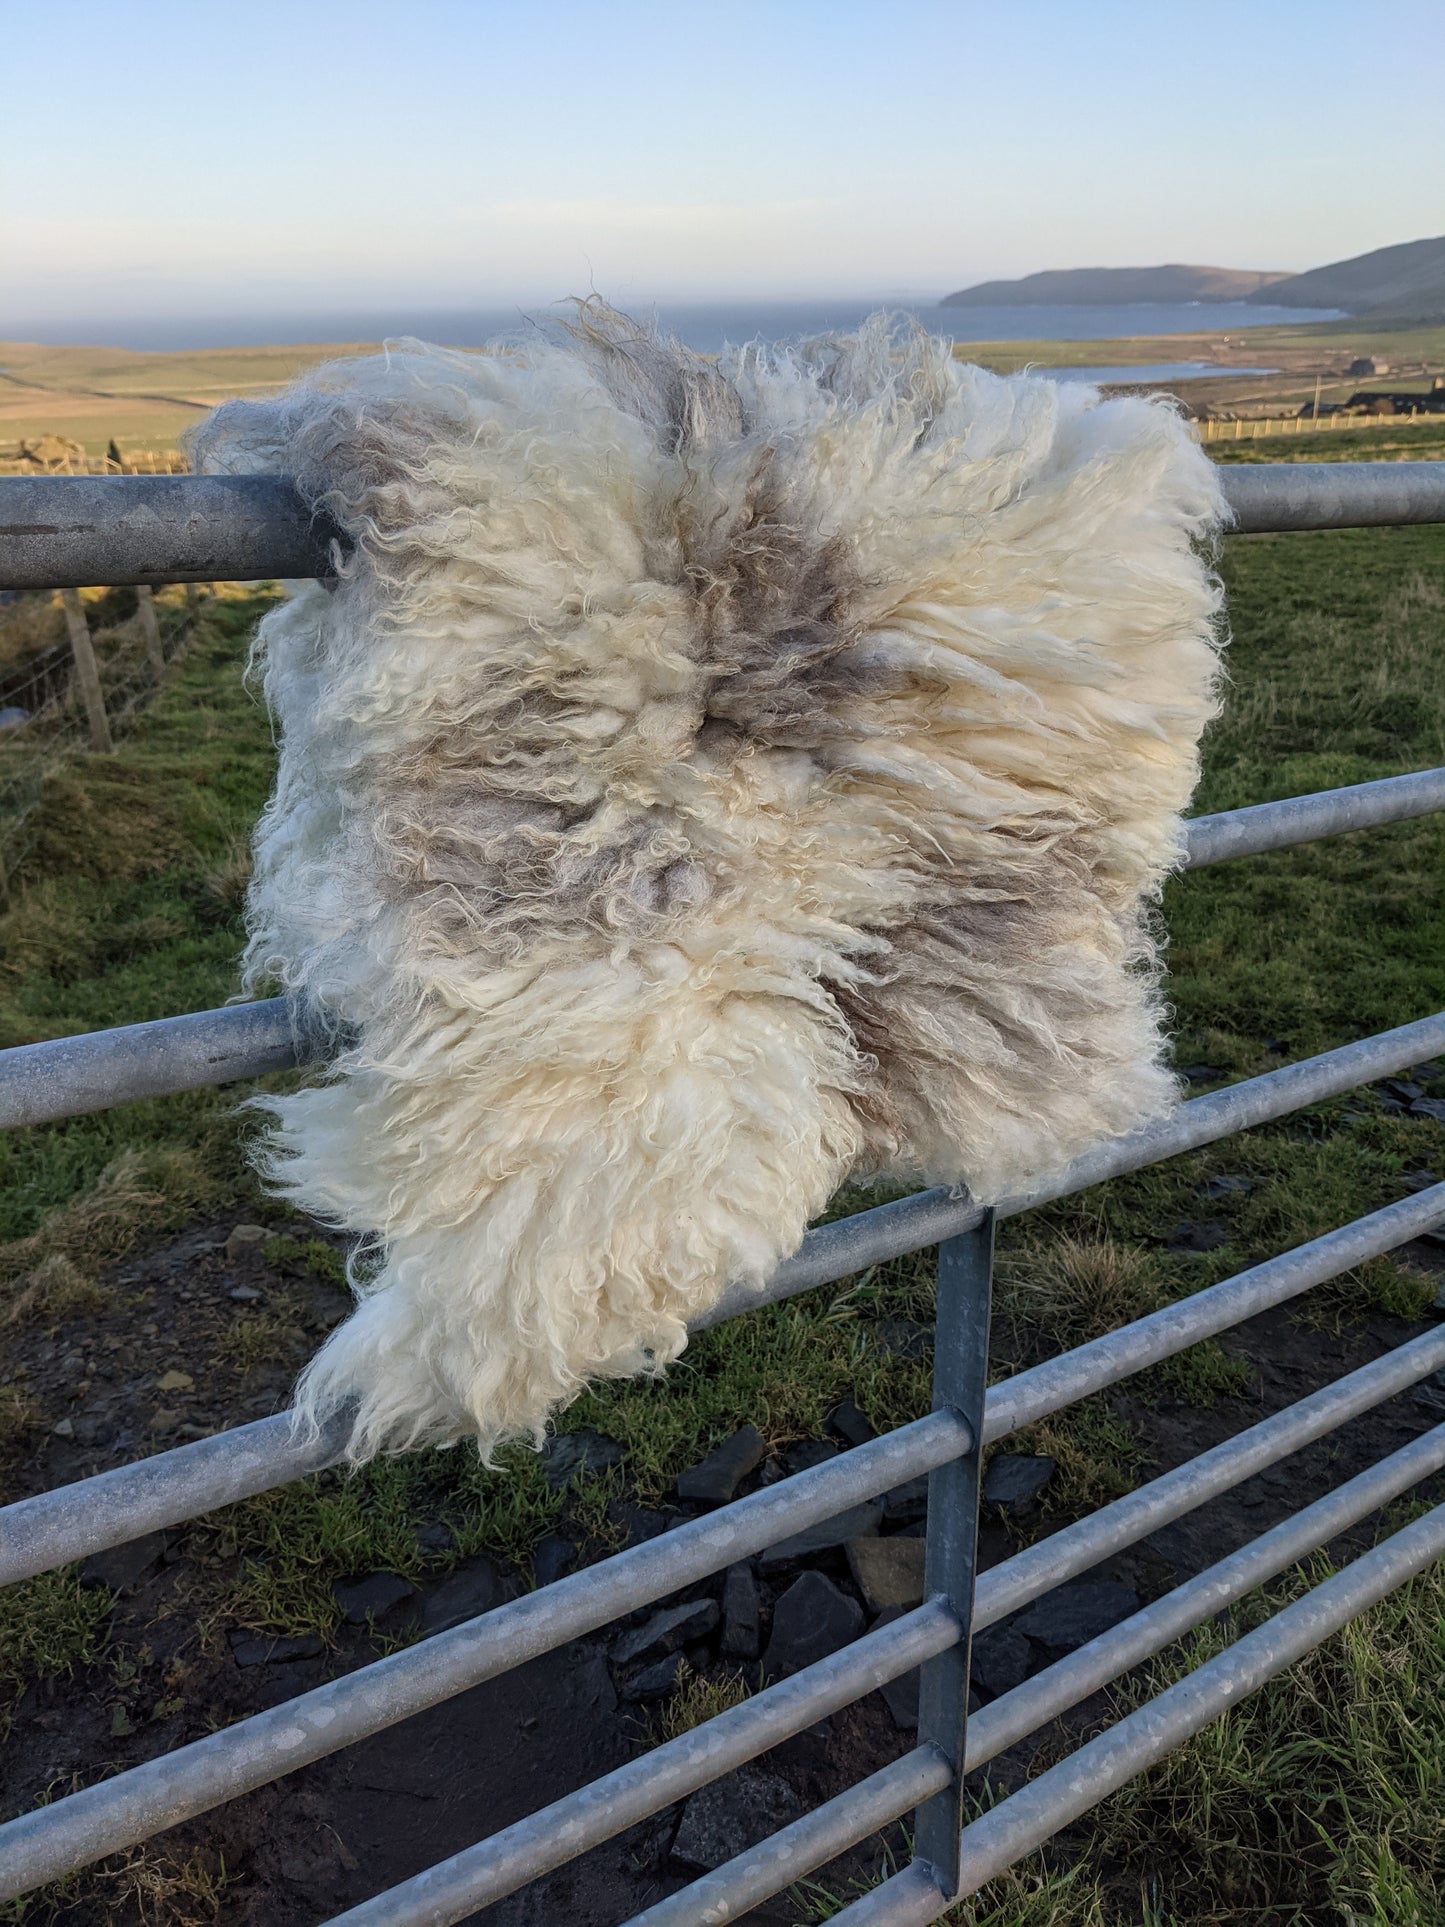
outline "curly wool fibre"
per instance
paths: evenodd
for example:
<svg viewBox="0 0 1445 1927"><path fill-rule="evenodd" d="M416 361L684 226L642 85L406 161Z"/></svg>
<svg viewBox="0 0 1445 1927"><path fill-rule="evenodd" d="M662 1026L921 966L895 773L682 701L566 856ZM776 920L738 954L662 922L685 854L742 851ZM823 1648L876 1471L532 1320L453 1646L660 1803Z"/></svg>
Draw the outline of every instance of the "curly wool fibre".
<svg viewBox="0 0 1445 1927"><path fill-rule="evenodd" d="M276 790L257 833L246 977L280 984L355 1033L317 1086L273 1100L268 1172L294 1202L371 1240L377 1265L299 1387L306 1424L353 1402L351 1457L474 1436L483 1450L541 1429L591 1378L660 1369L727 1284L761 1284L850 1174L961 1182L987 1202L1168 1108L1150 905L1178 852L1200 734L1216 707L1218 589L1197 545L1221 514L1215 472L1169 407L959 364L944 343L876 321L852 337L704 359L592 304L566 334L486 356L407 347L319 369L277 402L223 407L197 437L207 469L290 472L355 542L334 589L304 584L264 623L257 651L282 743Z"/></svg>

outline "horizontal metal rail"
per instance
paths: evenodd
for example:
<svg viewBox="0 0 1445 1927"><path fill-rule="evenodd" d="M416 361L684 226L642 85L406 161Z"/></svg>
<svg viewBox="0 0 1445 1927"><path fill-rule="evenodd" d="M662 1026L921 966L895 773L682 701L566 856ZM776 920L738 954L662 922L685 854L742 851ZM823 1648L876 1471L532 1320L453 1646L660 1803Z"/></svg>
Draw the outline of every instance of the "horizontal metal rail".
<svg viewBox="0 0 1445 1927"><path fill-rule="evenodd" d="M7 1583L226 1505L337 1462L343 1448L345 1421L310 1446L294 1440L288 1414L280 1414L0 1508L0 1583ZM1418 1234L1435 1222L1437 1206L1428 1191L1286 1254L1161 1313L994 1387L989 1394L988 1441L1248 1316L1261 1309ZM1358 1078L1400 1069L1445 1044L1444 1016L1423 1037L1419 1025L1391 1034L1393 1049L1382 1061L1370 1040L1186 1104L1168 1123L1169 1155L1353 1087ZM961 1206L946 1190L899 1202L810 1233L794 1267L809 1261L812 1241L823 1242L828 1261L818 1265L820 1284L948 1234ZM1184 1146L1176 1135L1185 1113L1190 1129ZM1247 1115L1240 1117L1240 1096L1252 1097ZM1147 1147L1136 1162L1152 1161Z"/></svg>
<svg viewBox="0 0 1445 1927"><path fill-rule="evenodd" d="M269 1710L0 1827L0 1900L271 1781L583 1635L954 1458L969 1446L968 1428L953 1413L937 1412L824 1464L753 1493L730 1505Z"/></svg>
<svg viewBox="0 0 1445 1927"><path fill-rule="evenodd" d="M1445 1222L1445 1181L1323 1235L992 1386L985 1407L984 1443L993 1443L1019 1429L1244 1322L1417 1237Z"/></svg>
<svg viewBox="0 0 1445 1927"><path fill-rule="evenodd" d="M858 1696L840 1691L842 1679L857 1677L833 1658L661 1748L335 1919L338 1927L446 1927L601 1842ZM1445 1329L1405 1345L1007 1560L978 1580L972 1618L975 1633L1004 1618L1083 1571L1384 1401L1445 1363ZM780 1699L811 1674L818 1677L808 1696L787 1697L787 1713L764 1713L776 1694ZM844 1651L854 1653L918 1619L915 1613ZM961 1629L931 1601L951 1633L932 1649L940 1652L956 1642ZM911 1669L911 1662L883 1674L889 1678ZM736 1736L732 1747L722 1746L723 1735Z"/></svg>
<svg viewBox="0 0 1445 1927"><path fill-rule="evenodd" d="M1221 469L1221 482L1236 533L1282 533L1332 529L1427 524L1445 521L1445 462L1302 463L1225 465Z"/></svg>
<svg viewBox="0 0 1445 1927"><path fill-rule="evenodd" d="M922 1746L903 1756L717 1869L624 1923L624 1927L722 1927L904 1814L950 1784L949 1766L937 1748Z"/></svg>
<svg viewBox="0 0 1445 1927"><path fill-rule="evenodd" d="M336 1917L327 1927L447 1927L612 1837L959 1642L962 1629L942 1601L934 1600L674 1739L629 1762L502 1831Z"/></svg>
<svg viewBox="0 0 1445 1927"><path fill-rule="evenodd" d="M29 1126L102 1110L121 1103L179 1093L276 1072L310 1062L338 1046L342 1033L310 1020L301 1008L276 998L0 1050L0 1129ZM1187 824L1187 868L1199 867L1445 810L1445 769L1435 769L1194 819Z"/></svg>
<svg viewBox="0 0 1445 1927"><path fill-rule="evenodd" d="M975 1597L974 1628L992 1625L1059 1585L1379 1405L1445 1365L1445 1327L1440 1327L1349 1373L1172 1470L1012 1556L980 1577Z"/></svg>
<svg viewBox="0 0 1445 1927"><path fill-rule="evenodd" d="M296 579L334 574L334 549L349 545L325 515L313 515L287 477L133 476L129 477L15 477L0 479L0 588L29 589L184 580ZM1234 532L1259 533L1445 521L1445 462L1307 463L1223 466L1219 476Z"/></svg>
<svg viewBox="0 0 1445 1927"><path fill-rule="evenodd" d="M1185 825L1188 843L1187 868L1199 868L1345 833L1411 819L1445 809L1445 768L1437 768L1192 819Z"/></svg>
<svg viewBox="0 0 1445 1927"><path fill-rule="evenodd" d="M966 1769L971 1773L1185 1634L1445 1466L1444 1424L1400 1449L970 1716ZM637 1916L626 1927L723 1927L907 1811L948 1772L940 1756L920 1748Z"/></svg>
<svg viewBox="0 0 1445 1927"><path fill-rule="evenodd" d="M0 589L44 589L73 586L326 577L336 573L331 548L343 538L327 520L315 517L289 480L268 476L0 477Z"/></svg>
<svg viewBox="0 0 1445 1927"><path fill-rule="evenodd" d="M332 1927L446 1927L611 1837L854 1699L841 1683L858 1675L837 1656L775 1688L582 1789L342 1915ZM973 1627L977 1633L1104 1559L1319 1438L1427 1375L1445 1360L1445 1329L1416 1339L1181 1466L985 1572L973 1600ZM915 1613L845 1650L851 1653L886 1649L896 1629L914 1633ZM933 1612L944 1633L931 1652L956 1645L961 1628L933 1601ZM911 1670L911 1661L881 1675L889 1679ZM805 1695L794 1691L811 1674L818 1678Z"/></svg>
<svg viewBox="0 0 1445 1927"><path fill-rule="evenodd" d="M0 1826L0 1899L6 1899L308 1764L779 1541L785 1536L913 1476L925 1457L937 1465L965 1450L968 1430L954 1415L940 1412L528 1596L223 1730ZM1445 1366L1445 1327L1396 1349L988 1571L977 1584L972 1625L985 1628L1108 1556Z"/></svg>
<svg viewBox="0 0 1445 1927"><path fill-rule="evenodd" d="M962 1831L964 1876L959 1895L944 1897L925 1863L917 1862L834 1916L834 1927L927 1927L963 1896L971 1895L1137 1775L1159 1761L1244 1698L1445 1554L1445 1506L1440 1506L1392 1536L1042 1775Z"/></svg>
<svg viewBox="0 0 1445 1927"><path fill-rule="evenodd" d="M234 1502L338 1462L347 1430L344 1418L311 1445L296 1442L286 1413L0 1507L0 1583L10 1583ZM1413 1238L1439 1221L1441 1187L1437 1185L991 1388L986 1405L986 1443ZM1444 1017L1384 1035L1395 1043L1383 1061L1373 1050L1382 1040L1369 1040L1188 1103L1164 1125L1170 1148L1137 1155L1138 1167L1352 1088L1362 1075L1387 1075L1445 1046ZM802 1252L778 1275L789 1296L804 1288L796 1273L805 1263L821 1273L811 1284L824 1283L952 1234L962 1210L959 1201L942 1189L865 1213L809 1233ZM1188 1123L1187 1142L1179 1142L1180 1120Z"/></svg>

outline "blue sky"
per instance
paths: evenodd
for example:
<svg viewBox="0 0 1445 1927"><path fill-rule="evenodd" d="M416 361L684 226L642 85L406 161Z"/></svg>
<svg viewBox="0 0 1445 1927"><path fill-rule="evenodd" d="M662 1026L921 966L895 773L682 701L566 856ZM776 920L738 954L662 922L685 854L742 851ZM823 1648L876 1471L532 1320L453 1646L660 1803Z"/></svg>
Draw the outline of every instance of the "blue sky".
<svg viewBox="0 0 1445 1927"><path fill-rule="evenodd" d="M1187 261L1290 270L1445 229L1445 116L1432 89L1445 63L1445 8L1436 0L1362 7L1335 0L1033 0L660 4L434 0L4 0L0 7L0 336L49 317L342 309L397 296L437 306L552 299L593 285L621 301L828 294L935 294L978 279L1059 266Z"/></svg>

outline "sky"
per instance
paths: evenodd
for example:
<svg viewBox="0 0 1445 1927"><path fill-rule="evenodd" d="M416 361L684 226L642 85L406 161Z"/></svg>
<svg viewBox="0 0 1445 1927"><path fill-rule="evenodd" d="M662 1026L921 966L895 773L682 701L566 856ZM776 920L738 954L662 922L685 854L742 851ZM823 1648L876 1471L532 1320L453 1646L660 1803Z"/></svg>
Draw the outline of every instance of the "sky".
<svg viewBox="0 0 1445 1927"><path fill-rule="evenodd" d="M1445 230L1445 119L1425 80L1445 68L1445 7L1440 0L1216 0L1209 8L1167 0L824 0L543 3L507 0L0 0L0 338L94 317L336 312L397 300L439 308L547 301L594 288L624 303L829 295L935 297L955 286L1052 267L1190 262L1289 271Z"/></svg>

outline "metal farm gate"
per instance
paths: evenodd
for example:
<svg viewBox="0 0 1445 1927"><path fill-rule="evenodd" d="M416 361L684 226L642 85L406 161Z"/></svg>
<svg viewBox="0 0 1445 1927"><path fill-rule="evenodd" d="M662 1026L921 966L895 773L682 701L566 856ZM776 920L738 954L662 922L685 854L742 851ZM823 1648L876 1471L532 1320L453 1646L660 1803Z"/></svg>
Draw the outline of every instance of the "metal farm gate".
<svg viewBox="0 0 1445 1927"><path fill-rule="evenodd" d="M1018 1429L1283 1302L1445 1221L1443 1182L985 1390L993 1221L1404 1071L1445 1048L1445 1012L1183 1103L1165 1123L1082 1156L1059 1181L983 1212L959 1192L930 1190L812 1231L759 1297L728 1296L709 1323L824 1285L902 1252L939 1248L934 1397L931 1415L171 1753L0 1826L0 1898L12 1897L276 1779L927 1473L926 1601L847 1647L336 1919L360 1927L436 1927L457 1921L667 1806L890 1680L922 1667L918 1743L896 1762L635 1918L630 1927L689 1927L729 1921L911 1810L916 1858L834 1917L855 1927L931 1922L1445 1552L1445 1504L1405 1527L965 1827L962 1777L1445 1465L1442 1424L969 1717L970 1635L1445 1366L1445 1323L975 1577L982 1451ZM268 478L172 478L0 480L0 585L18 587L324 575L335 533L314 524L288 484ZM13 1582L334 1464L337 1440L300 1450L282 1413L0 1509L0 1582ZM283 1069L312 1053L287 1006L274 1000L0 1052L0 1124L22 1126ZM1249 466L1223 471L1236 530L1247 533L1445 521L1445 463ZM1188 862L1208 865L1445 808L1445 768L1193 820Z"/></svg>

